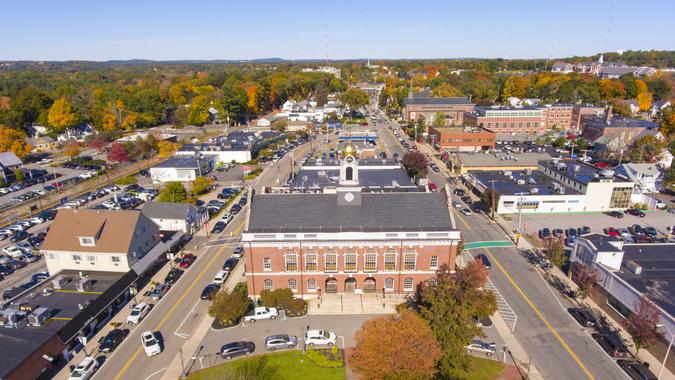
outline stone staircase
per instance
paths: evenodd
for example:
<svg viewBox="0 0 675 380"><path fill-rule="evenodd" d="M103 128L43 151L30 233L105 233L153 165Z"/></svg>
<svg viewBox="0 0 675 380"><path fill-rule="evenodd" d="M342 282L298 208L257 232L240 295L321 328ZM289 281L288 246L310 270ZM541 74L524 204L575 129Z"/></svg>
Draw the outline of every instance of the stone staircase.
<svg viewBox="0 0 675 380"><path fill-rule="evenodd" d="M309 301L308 313L315 315L363 314L390 314L396 312L396 305L405 301L405 298L393 295L389 295L383 300L381 295L372 293L366 294L345 293L343 294L323 294L321 299L313 299Z"/></svg>

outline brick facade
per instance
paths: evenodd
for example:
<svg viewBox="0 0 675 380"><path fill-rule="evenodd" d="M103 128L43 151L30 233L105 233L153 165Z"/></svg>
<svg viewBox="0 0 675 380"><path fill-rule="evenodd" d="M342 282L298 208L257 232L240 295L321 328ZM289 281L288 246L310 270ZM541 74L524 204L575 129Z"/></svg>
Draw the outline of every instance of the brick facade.
<svg viewBox="0 0 675 380"><path fill-rule="evenodd" d="M487 111L478 109L473 113L468 113L464 115L464 123L469 126L474 126L483 128L496 133L542 134L546 129L546 118L542 109L488 109Z"/></svg>
<svg viewBox="0 0 675 380"><path fill-rule="evenodd" d="M569 130L573 128L573 105L553 105L546 108L544 114L545 114L546 126L548 128L557 128L561 129L565 131Z"/></svg>
<svg viewBox="0 0 675 380"><path fill-rule="evenodd" d="M397 293L408 293L413 291L417 284L434 276L435 272L441 265L448 264L453 270L456 257L456 244L425 245L421 246L398 241L390 241L364 246L352 246L342 242L338 245L330 245L314 244L310 247L292 243L287 246L258 246L246 244L247 279L250 296L257 297L263 289L291 288L299 297L312 298L324 292L382 292L384 287L386 292ZM355 253L356 267L348 268L348 261ZM336 258L336 268L331 267L331 256ZM317 266L312 265L315 254ZM366 265L366 259L375 258Z"/></svg>
<svg viewBox="0 0 675 380"><path fill-rule="evenodd" d="M447 127L429 127L429 138L433 143L435 148L446 149L450 151L473 152L494 148L496 139L496 134L487 130L478 128L463 128L459 127L455 128Z"/></svg>

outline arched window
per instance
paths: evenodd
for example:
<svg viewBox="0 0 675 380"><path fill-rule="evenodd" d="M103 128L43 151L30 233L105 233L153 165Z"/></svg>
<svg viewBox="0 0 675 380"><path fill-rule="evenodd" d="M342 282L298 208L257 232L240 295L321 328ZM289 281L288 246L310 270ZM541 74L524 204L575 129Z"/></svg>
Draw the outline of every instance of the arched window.
<svg viewBox="0 0 675 380"><path fill-rule="evenodd" d="M345 174L345 178L348 182L349 181L353 180L353 168L351 167L347 167L346 170Z"/></svg>
<svg viewBox="0 0 675 380"><path fill-rule="evenodd" d="M312 292L317 290L317 283L315 279L308 279L307 282L307 287L308 291Z"/></svg>
<svg viewBox="0 0 675 380"><path fill-rule="evenodd" d="M288 282L288 288L295 292L297 289L297 281L294 279L289 279Z"/></svg>
<svg viewBox="0 0 675 380"><path fill-rule="evenodd" d="M392 278L386 278L385 281L384 287L386 291L393 291L394 289L394 279Z"/></svg>
<svg viewBox="0 0 675 380"><path fill-rule="evenodd" d="M273 290L273 283L271 279L265 279L263 285L263 289L266 290Z"/></svg>
<svg viewBox="0 0 675 380"><path fill-rule="evenodd" d="M290 250L286 252L285 257L285 265L286 271L297 271L298 269L298 264L297 255L295 251Z"/></svg>
<svg viewBox="0 0 675 380"><path fill-rule="evenodd" d="M305 270L308 271L317 271L318 269L318 261L316 252L312 250L308 250L305 254Z"/></svg>
<svg viewBox="0 0 675 380"><path fill-rule="evenodd" d="M403 286L403 290L406 291L412 291L413 289L413 279L411 278L405 278Z"/></svg>
<svg viewBox="0 0 675 380"><path fill-rule="evenodd" d="M337 270L337 254L334 250L330 250L325 253L325 271L328 272L336 272Z"/></svg>
<svg viewBox="0 0 675 380"><path fill-rule="evenodd" d="M357 271L357 255L356 251L352 250L348 250L345 254L344 261L344 268L345 272L353 272Z"/></svg>

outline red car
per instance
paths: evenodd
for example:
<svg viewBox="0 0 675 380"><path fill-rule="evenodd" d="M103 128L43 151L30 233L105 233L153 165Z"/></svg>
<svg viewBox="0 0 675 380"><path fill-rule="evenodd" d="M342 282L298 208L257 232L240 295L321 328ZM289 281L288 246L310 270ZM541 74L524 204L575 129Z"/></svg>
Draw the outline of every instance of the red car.
<svg viewBox="0 0 675 380"><path fill-rule="evenodd" d="M189 267L193 264L196 259L196 256L192 254L185 254L181 259L179 265L180 269L185 269Z"/></svg>
<svg viewBox="0 0 675 380"><path fill-rule="evenodd" d="M620 234L618 230L617 230L613 227L608 227L606 230L607 235L611 236L616 237L620 236Z"/></svg>
<svg viewBox="0 0 675 380"><path fill-rule="evenodd" d="M64 186L63 183L59 182L55 182L50 185L57 188Z"/></svg>

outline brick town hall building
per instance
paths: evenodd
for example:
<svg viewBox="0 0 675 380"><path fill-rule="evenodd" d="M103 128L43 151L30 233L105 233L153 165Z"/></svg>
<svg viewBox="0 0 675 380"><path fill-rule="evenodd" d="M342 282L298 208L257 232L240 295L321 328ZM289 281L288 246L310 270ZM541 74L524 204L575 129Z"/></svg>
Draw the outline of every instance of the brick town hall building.
<svg viewBox="0 0 675 380"><path fill-rule="evenodd" d="M455 227L450 215L448 198L445 192L365 192L359 185L359 171L355 148L348 143L343 150L338 187L331 192L311 193L257 194L252 196L251 205L242 239L245 251L249 295L255 297L264 289L291 288L297 297L314 298L324 293L383 293L403 294L414 291L417 284L432 277L441 265L447 264L454 269L460 233Z"/></svg>

